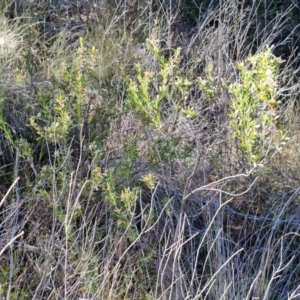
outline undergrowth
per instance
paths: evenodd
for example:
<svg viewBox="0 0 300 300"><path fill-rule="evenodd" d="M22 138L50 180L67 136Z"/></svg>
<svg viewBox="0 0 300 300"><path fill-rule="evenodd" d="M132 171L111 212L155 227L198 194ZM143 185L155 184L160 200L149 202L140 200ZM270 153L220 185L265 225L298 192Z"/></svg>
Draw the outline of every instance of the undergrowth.
<svg viewBox="0 0 300 300"><path fill-rule="evenodd" d="M69 6L53 1L23 2L10 0L1 3L0 30L0 249L0 298L12 299L298 299L300 294L299 275L299 145L298 63L295 36L297 32L297 7L292 4L284 10L276 1L254 4L247 1L233 1L216 4L212 1L70 1Z"/></svg>

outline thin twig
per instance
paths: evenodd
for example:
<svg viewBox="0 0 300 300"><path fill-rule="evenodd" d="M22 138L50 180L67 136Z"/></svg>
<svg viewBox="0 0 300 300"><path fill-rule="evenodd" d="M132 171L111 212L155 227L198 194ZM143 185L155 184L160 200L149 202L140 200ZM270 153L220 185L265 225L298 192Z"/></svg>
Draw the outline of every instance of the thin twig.
<svg viewBox="0 0 300 300"><path fill-rule="evenodd" d="M7 192L3 198L0 203L0 208L6 200L6 199L10 193L11 191L17 183L20 178L21 177L17 177L13 183L10 187Z"/></svg>
<svg viewBox="0 0 300 300"><path fill-rule="evenodd" d="M24 234L24 231L23 231L9 241L0 252L0 258L1 256L8 247L17 239Z"/></svg>

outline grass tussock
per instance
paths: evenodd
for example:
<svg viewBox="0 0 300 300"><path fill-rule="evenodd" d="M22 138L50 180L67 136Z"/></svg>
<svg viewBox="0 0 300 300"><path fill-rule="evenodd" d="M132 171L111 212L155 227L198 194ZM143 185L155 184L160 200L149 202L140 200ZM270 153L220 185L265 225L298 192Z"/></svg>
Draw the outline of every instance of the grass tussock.
<svg viewBox="0 0 300 300"><path fill-rule="evenodd" d="M0 237L0 298L13 299L265 299L298 299L300 293L299 276L299 228L300 222L299 199L299 87L298 34L299 8L290 1L284 8L280 1L234 1L216 4L212 1L40 1L34 2L9 0L0 4Z"/></svg>

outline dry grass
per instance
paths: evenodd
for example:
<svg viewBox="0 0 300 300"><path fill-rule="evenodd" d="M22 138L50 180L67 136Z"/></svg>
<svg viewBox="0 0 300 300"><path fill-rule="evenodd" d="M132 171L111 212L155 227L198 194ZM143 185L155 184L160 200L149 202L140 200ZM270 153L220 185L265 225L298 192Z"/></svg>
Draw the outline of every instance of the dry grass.
<svg viewBox="0 0 300 300"><path fill-rule="evenodd" d="M283 45L291 42L294 31L289 29L288 16L294 16L295 6L273 18L272 4L267 11L246 1L239 6L233 1L204 10L197 21L191 22L191 14L186 14L185 1L94 1L90 3L82 1L73 10L64 8L57 14L44 1L38 9L28 5L14 10L14 19L8 20L12 13L4 12L0 22L0 67L1 73L0 134L0 298L13 299L269 299L298 299L300 294L299 275L299 207L298 94L296 50L292 51L280 71L280 84L276 97L281 100L276 127L260 148L263 153L273 144L278 145L255 165L249 163L232 134L228 118L232 97L228 89L229 85L239 79L238 62L273 45L275 53L284 52ZM144 108L130 105L129 85L137 81L141 86L146 75L153 79L148 85L148 96L140 92L139 97L153 102L163 94L158 121L144 114ZM199 86L199 77L212 83L210 92ZM178 89L180 79L186 79L187 92ZM158 43L158 52L149 49L149 40ZM178 47L182 47L177 66L174 56ZM167 92L160 91L166 77ZM172 75L161 75L174 67ZM280 132L286 132L287 139L280 138ZM183 109L191 111L190 115L182 113Z"/></svg>

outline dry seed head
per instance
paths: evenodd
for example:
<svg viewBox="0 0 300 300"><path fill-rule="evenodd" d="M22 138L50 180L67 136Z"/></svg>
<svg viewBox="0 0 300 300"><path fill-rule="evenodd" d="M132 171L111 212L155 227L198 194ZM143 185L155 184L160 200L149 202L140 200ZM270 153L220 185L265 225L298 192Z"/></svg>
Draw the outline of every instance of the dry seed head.
<svg viewBox="0 0 300 300"><path fill-rule="evenodd" d="M17 53L15 52L21 48L19 47L22 42L22 38L20 33L14 27L10 27L5 19L0 19L0 58L5 58L13 54L14 55Z"/></svg>

